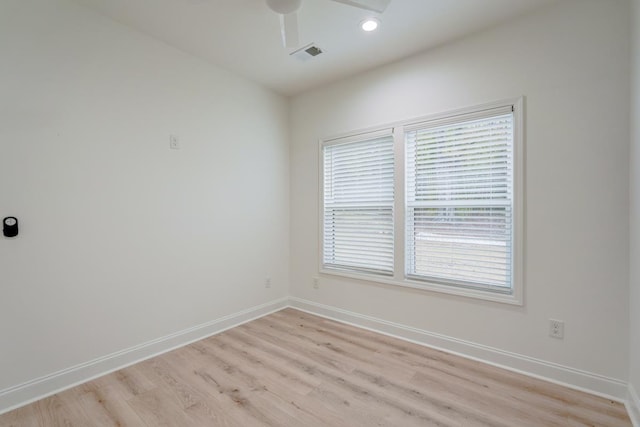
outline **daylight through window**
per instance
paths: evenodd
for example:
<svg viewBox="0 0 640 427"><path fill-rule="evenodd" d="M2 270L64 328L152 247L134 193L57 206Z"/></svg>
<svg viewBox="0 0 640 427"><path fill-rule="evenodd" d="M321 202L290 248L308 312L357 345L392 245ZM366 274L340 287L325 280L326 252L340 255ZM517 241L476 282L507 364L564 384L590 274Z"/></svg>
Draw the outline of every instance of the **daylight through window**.
<svg viewBox="0 0 640 427"><path fill-rule="evenodd" d="M519 304L522 300L522 246L523 163L522 98L508 102L490 104L395 125L385 130L377 130L321 141L321 272L427 289Z"/></svg>

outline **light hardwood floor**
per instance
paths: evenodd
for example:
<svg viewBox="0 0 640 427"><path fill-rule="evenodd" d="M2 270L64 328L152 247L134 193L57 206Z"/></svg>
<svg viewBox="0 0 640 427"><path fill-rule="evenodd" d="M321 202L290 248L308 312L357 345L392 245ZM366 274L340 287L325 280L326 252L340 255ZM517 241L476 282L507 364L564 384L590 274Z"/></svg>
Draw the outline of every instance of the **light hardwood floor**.
<svg viewBox="0 0 640 427"><path fill-rule="evenodd" d="M281 311L163 355L156 357L0 416L0 426L350 426L631 426L623 405L601 398L448 354L290 309Z"/></svg>

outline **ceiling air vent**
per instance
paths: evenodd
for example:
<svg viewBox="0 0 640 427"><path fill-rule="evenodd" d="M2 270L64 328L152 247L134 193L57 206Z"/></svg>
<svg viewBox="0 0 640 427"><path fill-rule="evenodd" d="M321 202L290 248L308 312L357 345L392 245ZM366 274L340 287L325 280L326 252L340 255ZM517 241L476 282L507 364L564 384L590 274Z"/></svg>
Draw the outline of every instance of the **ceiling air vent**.
<svg viewBox="0 0 640 427"><path fill-rule="evenodd" d="M291 53L290 52L290 56L302 61L306 61L323 53L323 50L315 45L316 44L311 43L311 44L305 46Z"/></svg>

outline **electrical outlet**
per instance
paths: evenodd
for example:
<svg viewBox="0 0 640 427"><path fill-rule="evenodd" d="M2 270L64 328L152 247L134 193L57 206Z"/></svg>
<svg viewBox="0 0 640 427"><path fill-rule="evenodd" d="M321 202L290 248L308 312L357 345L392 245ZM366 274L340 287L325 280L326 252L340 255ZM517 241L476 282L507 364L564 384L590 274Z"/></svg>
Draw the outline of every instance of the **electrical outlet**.
<svg viewBox="0 0 640 427"><path fill-rule="evenodd" d="M318 289L319 287L319 278L315 277L313 279L313 287L314 289Z"/></svg>
<svg viewBox="0 0 640 427"><path fill-rule="evenodd" d="M561 320L549 319L549 336L555 338L559 339L563 339L564 337L564 321Z"/></svg>
<svg viewBox="0 0 640 427"><path fill-rule="evenodd" d="M169 143L170 149L172 149L176 150L180 149L180 142L178 136L174 135L170 135L170 145Z"/></svg>
<svg viewBox="0 0 640 427"><path fill-rule="evenodd" d="M265 281L265 288L271 288L271 278L266 278Z"/></svg>

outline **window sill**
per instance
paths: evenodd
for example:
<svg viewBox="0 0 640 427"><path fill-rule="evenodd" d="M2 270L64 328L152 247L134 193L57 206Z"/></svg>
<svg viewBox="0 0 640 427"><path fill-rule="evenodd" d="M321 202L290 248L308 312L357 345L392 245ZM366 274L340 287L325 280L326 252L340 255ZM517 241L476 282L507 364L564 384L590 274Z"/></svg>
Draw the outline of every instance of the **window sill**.
<svg viewBox="0 0 640 427"><path fill-rule="evenodd" d="M431 282L408 279L399 279L391 277L379 276L369 274L338 270L328 269L320 269L320 274L377 283L414 289L422 290L430 292L453 295L469 298L513 305L524 306L523 302L522 293L514 289L513 293L506 294L495 292L440 284Z"/></svg>

